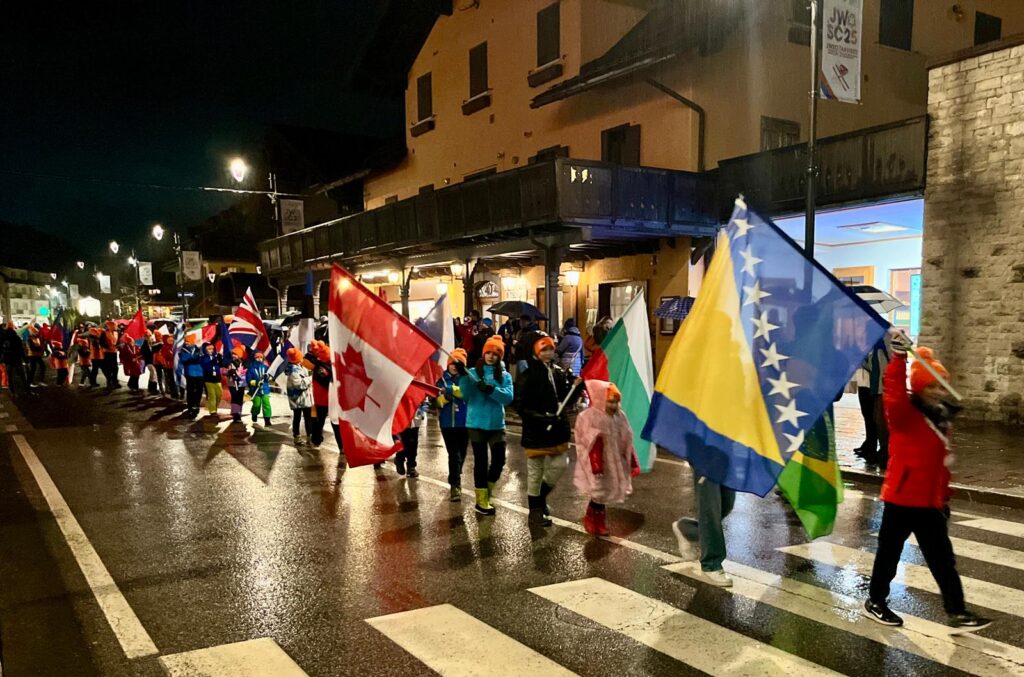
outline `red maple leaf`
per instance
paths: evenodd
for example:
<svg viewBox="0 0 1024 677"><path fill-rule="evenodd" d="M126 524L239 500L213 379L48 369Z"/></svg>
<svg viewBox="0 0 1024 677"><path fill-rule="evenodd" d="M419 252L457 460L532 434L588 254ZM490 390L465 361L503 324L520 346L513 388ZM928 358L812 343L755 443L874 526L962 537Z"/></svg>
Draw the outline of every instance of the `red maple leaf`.
<svg viewBox="0 0 1024 677"><path fill-rule="evenodd" d="M365 401L368 399L380 408L379 403L367 394L369 388L374 382L367 374L361 353L349 345L342 355L334 353L334 365L338 378L338 401L343 410L361 409L365 411Z"/></svg>

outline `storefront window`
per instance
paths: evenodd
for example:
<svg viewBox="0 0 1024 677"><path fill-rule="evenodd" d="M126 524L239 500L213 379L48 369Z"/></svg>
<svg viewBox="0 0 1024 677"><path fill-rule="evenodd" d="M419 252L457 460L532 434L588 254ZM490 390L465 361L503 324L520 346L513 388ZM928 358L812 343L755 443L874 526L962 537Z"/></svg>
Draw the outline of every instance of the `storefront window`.
<svg viewBox="0 0 1024 677"><path fill-rule="evenodd" d="M911 329L912 303L912 284L914 276L920 275L920 268L910 268L906 269L890 270L890 294L907 305L903 308L895 310L890 313L890 321L894 326L907 329Z"/></svg>

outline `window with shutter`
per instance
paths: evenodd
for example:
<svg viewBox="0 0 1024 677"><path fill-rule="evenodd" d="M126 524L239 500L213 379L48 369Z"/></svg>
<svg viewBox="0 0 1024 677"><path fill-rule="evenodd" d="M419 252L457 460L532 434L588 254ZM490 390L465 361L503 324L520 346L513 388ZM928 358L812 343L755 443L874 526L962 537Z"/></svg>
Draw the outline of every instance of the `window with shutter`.
<svg viewBox="0 0 1024 677"><path fill-rule="evenodd" d="M912 34L914 7L914 0L881 0L880 11L879 36L879 43L888 46L903 50L910 51L912 44Z"/></svg>
<svg viewBox="0 0 1024 677"><path fill-rule="evenodd" d="M537 13L537 67L542 66L557 60L560 56L560 10L559 3L555 2Z"/></svg>
<svg viewBox="0 0 1024 677"><path fill-rule="evenodd" d="M427 119L433 115L432 106L432 77L431 73L427 73L417 78L417 121L422 121Z"/></svg>
<svg viewBox="0 0 1024 677"><path fill-rule="evenodd" d="M469 53L470 77L470 89L469 94L470 98L485 93L488 87L487 48L487 43L485 42L471 49Z"/></svg>
<svg viewBox="0 0 1024 677"><path fill-rule="evenodd" d="M981 12L976 12L975 28L974 35L974 44L979 45L995 41L1001 39L1001 18Z"/></svg>

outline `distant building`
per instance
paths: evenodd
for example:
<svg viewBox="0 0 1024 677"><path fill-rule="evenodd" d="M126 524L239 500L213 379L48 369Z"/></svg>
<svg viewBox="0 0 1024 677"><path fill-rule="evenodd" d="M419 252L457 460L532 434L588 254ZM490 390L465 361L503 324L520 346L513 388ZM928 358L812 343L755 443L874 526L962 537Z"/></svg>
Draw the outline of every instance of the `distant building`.
<svg viewBox="0 0 1024 677"><path fill-rule="evenodd" d="M12 320L19 326L28 323L49 321L59 306L67 302L66 290L63 292L57 289L56 284L49 273L0 266L0 322L5 323Z"/></svg>

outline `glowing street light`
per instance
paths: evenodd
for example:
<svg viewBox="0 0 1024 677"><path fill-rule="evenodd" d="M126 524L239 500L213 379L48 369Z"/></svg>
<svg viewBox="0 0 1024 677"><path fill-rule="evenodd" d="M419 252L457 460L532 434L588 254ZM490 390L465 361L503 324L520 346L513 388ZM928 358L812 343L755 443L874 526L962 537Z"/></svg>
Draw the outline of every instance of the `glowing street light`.
<svg viewBox="0 0 1024 677"><path fill-rule="evenodd" d="M83 261L77 261L76 263L77 267L81 270L84 269L85 265L85 262Z"/></svg>
<svg viewBox="0 0 1024 677"><path fill-rule="evenodd" d="M389 271L387 275L387 279L390 284L398 284L401 279L401 274L397 271Z"/></svg>
<svg viewBox="0 0 1024 677"><path fill-rule="evenodd" d="M120 249L120 245L115 241L111 241L109 244L109 248L112 253L116 255Z"/></svg>
<svg viewBox="0 0 1024 677"><path fill-rule="evenodd" d="M236 182L242 183L249 171L249 167L243 158L237 157L230 161L229 166L229 171Z"/></svg>
<svg viewBox="0 0 1024 677"><path fill-rule="evenodd" d="M137 266L138 262L136 258L133 256L129 256L127 260L128 264L131 266Z"/></svg>
<svg viewBox="0 0 1024 677"><path fill-rule="evenodd" d="M161 224L155 224L152 228L151 232L153 237L159 241L164 237L165 231Z"/></svg>

